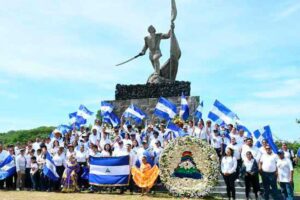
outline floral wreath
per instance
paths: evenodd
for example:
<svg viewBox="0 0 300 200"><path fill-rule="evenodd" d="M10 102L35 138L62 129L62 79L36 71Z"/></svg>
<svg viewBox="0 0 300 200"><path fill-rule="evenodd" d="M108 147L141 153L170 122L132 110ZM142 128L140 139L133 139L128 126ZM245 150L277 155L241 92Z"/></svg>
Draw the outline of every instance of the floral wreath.
<svg viewBox="0 0 300 200"><path fill-rule="evenodd" d="M169 143L164 150L160 158L159 165L160 163L160 176L161 180L172 195L178 197L189 197L194 198L207 196L217 183L219 174L219 162L217 154L213 148L205 142L199 139L191 137L182 137L174 140Z"/></svg>

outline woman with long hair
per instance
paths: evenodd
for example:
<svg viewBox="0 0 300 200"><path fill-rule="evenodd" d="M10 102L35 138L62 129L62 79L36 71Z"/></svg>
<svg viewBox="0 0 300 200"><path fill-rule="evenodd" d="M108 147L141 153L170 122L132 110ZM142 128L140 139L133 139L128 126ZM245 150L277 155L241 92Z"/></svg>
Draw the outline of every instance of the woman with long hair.
<svg viewBox="0 0 300 200"><path fill-rule="evenodd" d="M221 163L221 170L226 186L227 193L228 199L235 199L235 182L236 174L235 176L237 165L237 161L235 157L233 155L233 151L231 148L227 148L226 153L226 155L222 158Z"/></svg>

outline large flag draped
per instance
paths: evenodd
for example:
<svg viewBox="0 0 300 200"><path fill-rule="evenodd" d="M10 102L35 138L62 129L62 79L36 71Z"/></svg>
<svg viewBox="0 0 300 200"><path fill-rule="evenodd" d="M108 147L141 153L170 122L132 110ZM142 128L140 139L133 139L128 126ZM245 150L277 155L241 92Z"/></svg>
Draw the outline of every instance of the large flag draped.
<svg viewBox="0 0 300 200"><path fill-rule="evenodd" d="M90 163L89 182L91 185L106 186L125 186L129 184L130 167L129 164L129 156L123 156L121 157L90 157Z"/></svg>
<svg viewBox="0 0 300 200"><path fill-rule="evenodd" d="M253 132L254 145L258 147L261 147L262 145L262 140L264 140L264 138L272 149L274 153L277 153L278 149L273 139L273 138L270 126L265 126L261 129L259 129Z"/></svg>
<svg viewBox="0 0 300 200"><path fill-rule="evenodd" d="M8 155L4 161L0 163L0 180L3 180L15 174L16 172L16 168L14 158L10 155Z"/></svg>
<svg viewBox="0 0 300 200"><path fill-rule="evenodd" d="M154 115L158 116L167 120L173 119L176 115L177 109L176 105L166 99L162 97L160 97L157 104L155 109L154 111Z"/></svg>
<svg viewBox="0 0 300 200"><path fill-rule="evenodd" d="M48 151L46 154L46 162L43 169L43 174L49 178L50 179L54 181L57 181L59 178L59 176L56 171L56 167L52 158L50 154L49 153Z"/></svg>

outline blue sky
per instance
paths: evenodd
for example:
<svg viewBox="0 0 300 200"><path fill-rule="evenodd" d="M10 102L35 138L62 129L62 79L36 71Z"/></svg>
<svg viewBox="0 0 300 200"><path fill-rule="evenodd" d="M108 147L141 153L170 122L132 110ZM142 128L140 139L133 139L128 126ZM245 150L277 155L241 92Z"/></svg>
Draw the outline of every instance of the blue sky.
<svg viewBox="0 0 300 200"><path fill-rule="evenodd" d="M80 104L84 104L91 110L95 111L99 108L101 100L113 100L116 83L130 84L145 83L152 69L146 56L118 68L113 65L137 54L143 46L143 38L147 33L147 27L151 24L155 25L158 31L167 32L169 28L170 8L170 1L166 0L88 0L8 1L0 1L0 132L16 129L25 129L45 125L57 125L68 122L68 113L76 111ZM206 115L216 98L234 111L252 131L269 124L275 135L281 139L299 139L300 126L295 123L297 117L300 118L300 2L296 0L276 1L271 0L261 1L177 0L178 16L176 23L176 33L183 53L180 63L178 80L188 80L192 82L192 95L199 96L204 102ZM163 56L162 61L167 60L169 49L169 41L164 41L162 45Z"/></svg>

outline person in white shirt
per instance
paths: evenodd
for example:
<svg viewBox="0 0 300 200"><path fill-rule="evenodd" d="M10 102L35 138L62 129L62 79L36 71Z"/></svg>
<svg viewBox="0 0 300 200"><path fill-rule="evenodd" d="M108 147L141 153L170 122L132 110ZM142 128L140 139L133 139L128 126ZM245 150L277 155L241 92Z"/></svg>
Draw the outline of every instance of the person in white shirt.
<svg viewBox="0 0 300 200"><path fill-rule="evenodd" d="M111 157L112 155L112 149L110 144L108 142L106 145L105 143L103 150L101 152L101 157Z"/></svg>
<svg viewBox="0 0 300 200"><path fill-rule="evenodd" d="M36 191L38 187L38 165L36 159L36 158L34 155L32 158L31 156L31 161L30 174L32 186L33 191Z"/></svg>
<svg viewBox="0 0 300 200"><path fill-rule="evenodd" d="M209 136L207 134L206 130L204 126L204 124L202 120L201 119L198 123L198 127L195 127L194 133L193 133L194 135L193 136L202 140L203 141L207 141L205 142L209 143Z"/></svg>
<svg viewBox="0 0 300 200"><path fill-rule="evenodd" d="M286 143L282 143L282 148L281 148L284 153L284 157L291 160L291 161L294 167L296 165L296 161L294 151L292 149L288 149L288 148Z"/></svg>
<svg viewBox="0 0 300 200"><path fill-rule="evenodd" d="M226 185L227 195L227 196L230 200L231 199L231 196L234 200L236 195L235 190L235 180L236 176L235 174L237 166L237 161L235 157L233 155L233 150L229 148L226 151L226 155L222 158L221 163L221 171Z"/></svg>
<svg viewBox="0 0 300 200"><path fill-rule="evenodd" d="M227 151L227 147L228 148L232 149L234 153L233 154L234 158L235 157L237 161L237 169L236 173L237 181L239 181L240 170L242 165L241 152L241 146L238 145L236 141L236 139L235 137L231 138L230 143L226 148Z"/></svg>
<svg viewBox="0 0 300 200"><path fill-rule="evenodd" d="M207 120L206 123L205 130L207 138L208 136L208 141L211 142L211 138L213 133L212 134L212 129L211 124L212 124L210 120Z"/></svg>
<svg viewBox="0 0 300 200"><path fill-rule="evenodd" d="M27 190L33 189L32 188L30 171L31 169L31 159L34 155L35 154L35 150L34 149L30 149L30 151L28 148L28 151L24 156L26 160L26 164L25 177L25 185L24 185Z"/></svg>
<svg viewBox="0 0 300 200"><path fill-rule="evenodd" d="M56 154L52 157L54 163L56 167L56 171L59 176L59 178L58 183L61 183L61 180L65 169L66 163L66 156L64 152L64 147L59 147L59 149ZM55 185L54 190L58 191L60 188L61 184L56 184Z"/></svg>
<svg viewBox="0 0 300 200"><path fill-rule="evenodd" d="M21 189L23 189L25 185L25 177L26 163L26 159L24 155L25 155L25 149L20 149L20 153L16 158L16 164L17 178L16 187L18 192Z"/></svg>
<svg viewBox="0 0 300 200"><path fill-rule="evenodd" d="M99 145L100 137L100 133L99 135L96 128L93 128L92 131L92 133L89 137L89 142L93 144L94 145Z"/></svg>
<svg viewBox="0 0 300 200"><path fill-rule="evenodd" d="M215 150L219 158L220 160L221 158L221 153L222 139L220 135L219 136L219 131L217 130L212 131L214 132L212 136L211 137L211 145Z"/></svg>
<svg viewBox="0 0 300 200"><path fill-rule="evenodd" d="M246 199L249 200L249 195L251 190L251 186L253 188L253 192L255 195L255 200L258 200L258 193L260 189L259 182L259 169L258 164L254 158L250 150L249 152L246 153L247 158L248 159L244 160L241 171L241 175L242 175L245 181L245 189Z"/></svg>
<svg viewBox="0 0 300 200"><path fill-rule="evenodd" d="M158 139L158 141L156 141L155 146L153 149L154 159L154 164L159 165L159 161L161 153L163 152L163 148L161 147L161 143Z"/></svg>
<svg viewBox="0 0 300 200"><path fill-rule="evenodd" d="M107 144L111 144L112 143L108 136L109 133L108 132L104 132L103 136L100 141L99 144L101 152L103 150L105 145Z"/></svg>
<svg viewBox="0 0 300 200"><path fill-rule="evenodd" d="M40 147L41 143L40 138L36 138L36 143L35 141L32 145L32 147L35 151L36 152L39 148L40 150Z"/></svg>
<svg viewBox="0 0 300 200"><path fill-rule="evenodd" d="M73 144L69 144L68 147L68 149L66 155L66 161L67 159L67 162L72 155L75 159L76 156L76 153L74 149L74 145Z"/></svg>
<svg viewBox="0 0 300 200"><path fill-rule="evenodd" d="M264 138L261 143L262 143L262 145L259 149L259 150L261 154L261 155L266 154L267 154L267 152L265 148L267 148L265 147L269 145L268 144L266 140Z"/></svg>
<svg viewBox="0 0 300 200"><path fill-rule="evenodd" d="M241 155L242 160L243 160L247 159L246 154L248 151L252 151L251 152L254 158L257 162L258 163L259 163L261 156L261 154L259 150L256 146L253 146L253 139L251 138L247 138L246 140L246 144L242 146L242 150Z"/></svg>
<svg viewBox="0 0 300 200"><path fill-rule="evenodd" d="M286 158L285 156L285 152L284 151L280 149L278 152L279 159L277 161L278 177L278 181L280 184L281 190L287 200L292 200L294 199L293 182L293 166L291 161L290 158Z"/></svg>
<svg viewBox="0 0 300 200"><path fill-rule="evenodd" d="M270 190L273 197L273 199L278 199L278 197L277 190L278 192L277 185L277 179L276 175L277 169L277 165L276 165L278 158L278 156L272 152L272 150L270 146L266 146L266 148L267 154L262 155L259 165L259 169L261 172L262 179L263 183L264 191L264 198L267 200L269 199L270 192Z"/></svg>
<svg viewBox="0 0 300 200"><path fill-rule="evenodd" d="M194 134L195 125L194 127L194 122L195 121L191 120L188 122L188 126L187 131L190 137L191 136Z"/></svg>
<svg viewBox="0 0 300 200"><path fill-rule="evenodd" d="M244 144L244 137L245 139L244 135L245 133L243 129L242 129L238 131L238 133L235 138L236 138L236 142L241 148Z"/></svg>
<svg viewBox="0 0 300 200"><path fill-rule="evenodd" d="M127 154L127 151L125 147L124 149L124 144L122 140L121 139L118 143L118 147L113 150L113 152L112 156L116 157L123 156Z"/></svg>
<svg viewBox="0 0 300 200"><path fill-rule="evenodd" d="M153 137L150 141L150 143L149 147L153 149L154 147L155 149L156 145L156 144L158 140L161 144L162 143L162 139L160 137L159 139L159 134L156 130L155 132L154 130Z"/></svg>
<svg viewBox="0 0 300 200"><path fill-rule="evenodd" d="M89 152L85 151L84 145L81 145L79 151L76 151L76 153L75 158L77 162L80 167L80 169L78 173L78 187L82 189L86 188L88 184L86 180L81 177L84 171L84 169L87 165L88 153Z"/></svg>
<svg viewBox="0 0 300 200"><path fill-rule="evenodd" d="M125 136L123 140L124 146L128 146L126 145L128 144L132 145L132 141L131 141L129 133L125 133Z"/></svg>

